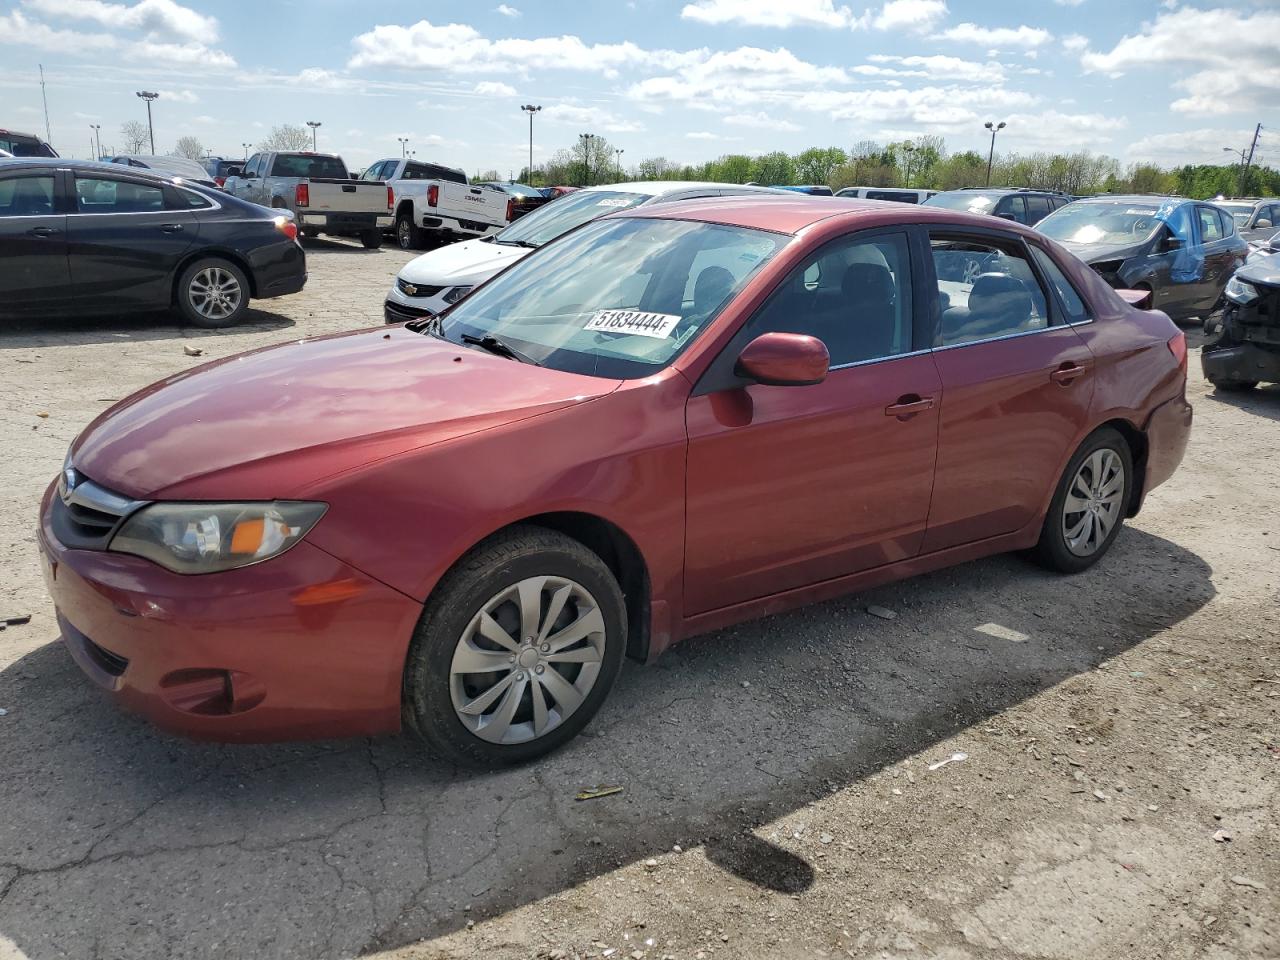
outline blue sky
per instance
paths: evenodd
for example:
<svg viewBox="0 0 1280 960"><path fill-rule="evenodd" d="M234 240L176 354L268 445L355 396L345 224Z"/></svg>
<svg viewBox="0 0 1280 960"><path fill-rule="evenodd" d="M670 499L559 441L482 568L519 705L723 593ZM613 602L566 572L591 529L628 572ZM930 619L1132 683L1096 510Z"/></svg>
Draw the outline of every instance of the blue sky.
<svg viewBox="0 0 1280 960"><path fill-rule="evenodd" d="M397 137L408 137L418 157L476 169L519 170L527 155L527 121L518 106L529 101L545 108L535 122L535 160L570 144L580 131L603 134L624 151L624 165L652 155L693 162L728 152L756 153L939 133L953 150L986 148L985 120L1006 121L996 148L1015 151L1087 149L1129 161L1221 162L1223 145L1244 145L1258 121L1265 126L1260 155L1280 166L1280 1L1186 2L1175 0L882 0L869 6L830 0L619 0L608 2L385 0L371 4L343 0L0 0L0 127L43 131L37 64L44 64L54 145L65 155L87 156L92 123L101 123L104 146L116 142L121 123L146 117L136 89L161 91L155 110L157 150L166 153L182 135L194 135L216 153L235 157L276 123L320 120L320 149L341 152L353 168L401 152Z"/></svg>

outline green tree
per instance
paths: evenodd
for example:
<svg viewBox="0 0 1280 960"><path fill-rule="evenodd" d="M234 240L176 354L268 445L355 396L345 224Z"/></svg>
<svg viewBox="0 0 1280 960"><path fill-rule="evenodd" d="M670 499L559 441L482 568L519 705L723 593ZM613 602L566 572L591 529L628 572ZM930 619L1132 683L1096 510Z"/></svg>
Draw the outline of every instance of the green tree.
<svg viewBox="0 0 1280 960"><path fill-rule="evenodd" d="M848 162L848 156L842 148L836 147L819 148L813 147L803 151L794 158L795 174L798 182L804 184L828 184L833 170Z"/></svg>
<svg viewBox="0 0 1280 960"><path fill-rule="evenodd" d="M784 152L776 151L755 158L751 165L751 181L765 185L791 185L796 182L795 164L792 158Z"/></svg>

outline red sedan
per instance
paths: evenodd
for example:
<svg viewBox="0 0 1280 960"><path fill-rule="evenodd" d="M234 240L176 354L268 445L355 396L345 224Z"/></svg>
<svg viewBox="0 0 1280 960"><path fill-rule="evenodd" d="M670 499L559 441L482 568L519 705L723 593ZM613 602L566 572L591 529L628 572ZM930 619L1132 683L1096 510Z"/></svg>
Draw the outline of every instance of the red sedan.
<svg viewBox="0 0 1280 960"><path fill-rule="evenodd" d="M394 733L404 720L441 753L479 765L516 761L550 750L580 732L607 696L625 655L646 662L689 635L1001 551L1026 550L1048 567L1073 574L1100 559L1149 493L1179 465L1190 431L1184 335L1161 312L1138 309L1050 240L1018 225L928 207L825 199L750 197L646 207L594 221L531 254L434 320L282 345L206 365L147 388L104 413L80 435L41 507L41 544L66 646L92 680L162 727L203 738L253 740Z"/></svg>

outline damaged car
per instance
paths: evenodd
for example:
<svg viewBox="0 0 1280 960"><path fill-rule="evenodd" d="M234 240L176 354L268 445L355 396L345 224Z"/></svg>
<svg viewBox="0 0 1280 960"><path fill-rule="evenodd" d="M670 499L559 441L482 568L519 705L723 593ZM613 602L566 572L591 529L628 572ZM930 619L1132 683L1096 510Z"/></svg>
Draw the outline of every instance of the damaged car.
<svg viewBox="0 0 1280 960"><path fill-rule="evenodd" d="M1142 290L1150 294L1148 306L1163 311L1177 322L1216 313L1229 278L1245 261L1249 246L1237 232L1231 215L1211 204L1178 197L1106 195L1078 200L1052 213L1035 227L1038 231L1064 245L1116 289Z"/></svg>
<svg viewBox="0 0 1280 960"><path fill-rule="evenodd" d="M1204 375L1218 390L1230 392L1251 390L1261 382L1280 382L1280 252L1280 242L1274 237L1269 245L1270 255L1256 258L1235 273L1225 288L1225 306L1221 316L1205 324L1210 338L1203 347L1201 363Z"/></svg>

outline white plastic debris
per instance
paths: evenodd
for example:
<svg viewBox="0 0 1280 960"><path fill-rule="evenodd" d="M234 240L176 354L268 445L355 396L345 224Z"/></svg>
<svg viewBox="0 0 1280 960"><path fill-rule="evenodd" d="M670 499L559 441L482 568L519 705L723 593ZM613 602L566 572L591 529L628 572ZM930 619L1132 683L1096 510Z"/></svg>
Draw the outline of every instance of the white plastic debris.
<svg viewBox="0 0 1280 960"><path fill-rule="evenodd" d="M1025 642L1029 639L1028 635L994 623L986 623L973 629L978 632L995 638L1017 643Z"/></svg>
<svg viewBox="0 0 1280 960"><path fill-rule="evenodd" d="M929 765L928 770L934 771L948 764L956 762L965 762L968 758L968 754L961 752L956 752L949 757Z"/></svg>

